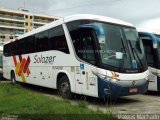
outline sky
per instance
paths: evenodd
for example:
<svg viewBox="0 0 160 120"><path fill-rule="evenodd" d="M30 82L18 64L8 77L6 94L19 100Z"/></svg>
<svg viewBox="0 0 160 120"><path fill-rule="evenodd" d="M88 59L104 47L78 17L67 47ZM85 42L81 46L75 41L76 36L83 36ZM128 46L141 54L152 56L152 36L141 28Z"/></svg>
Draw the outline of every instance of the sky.
<svg viewBox="0 0 160 120"><path fill-rule="evenodd" d="M134 24L137 27L150 28L155 29L160 31L160 10L159 8L160 4L160 0L0 0L0 7L3 8L1 7L12 9L17 9L25 6L27 8L36 13L38 13L56 16L62 17L75 14L93 14L102 15L110 17L112 17L124 20Z"/></svg>

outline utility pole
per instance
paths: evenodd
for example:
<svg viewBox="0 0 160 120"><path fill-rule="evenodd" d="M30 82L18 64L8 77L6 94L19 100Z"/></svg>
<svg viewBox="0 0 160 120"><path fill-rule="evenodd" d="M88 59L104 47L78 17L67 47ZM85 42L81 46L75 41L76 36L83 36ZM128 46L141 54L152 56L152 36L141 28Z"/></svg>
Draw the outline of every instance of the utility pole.
<svg viewBox="0 0 160 120"><path fill-rule="evenodd" d="M26 8L26 1L24 0L24 8Z"/></svg>

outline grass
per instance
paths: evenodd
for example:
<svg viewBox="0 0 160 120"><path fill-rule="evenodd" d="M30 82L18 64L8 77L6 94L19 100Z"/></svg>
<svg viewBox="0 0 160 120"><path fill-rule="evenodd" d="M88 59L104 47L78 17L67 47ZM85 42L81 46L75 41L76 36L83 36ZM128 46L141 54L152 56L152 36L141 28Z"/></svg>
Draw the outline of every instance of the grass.
<svg viewBox="0 0 160 120"><path fill-rule="evenodd" d="M69 100L60 101L53 99L55 98L45 96L35 92L28 90L24 88L19 85L13 85L5 83L1 84L0 85L0 118L5 116L5 117L9 115L15 115L19 118L17 119L28 120L47 120L60 119L64 120L69 119L69 120L80 119L86 120L91 119L97 120L101 119L101 120L105 119L112 120L116 120L116 118L111 114L105 114L98 110L99 111L93 111L87 108L85 102L81 102L77 105L71 105L71 103L67 101Z"/></svg>

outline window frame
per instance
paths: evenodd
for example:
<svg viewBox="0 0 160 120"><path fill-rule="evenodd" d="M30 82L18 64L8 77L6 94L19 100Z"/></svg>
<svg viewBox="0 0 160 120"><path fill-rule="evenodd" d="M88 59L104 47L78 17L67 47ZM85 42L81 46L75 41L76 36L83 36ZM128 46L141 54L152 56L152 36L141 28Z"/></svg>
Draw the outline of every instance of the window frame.
<svg viewBox="0 0 160 120"><path fill-rule="evenodd" d="M49 50L56 50L62 52L66 54L70 54L69 46L68 45L67 40L64 29L62 25L59 25L54 27L50 29L49 29L48 33L49 43ZM51 46L53 40L50 39L55 39L55 37L58 37L53 34L53 33L58 31L59 29L61 33L60 35L64 38L62 38L63 41L66 46L66 51L63 50L59 50L64 48L58 48L57 46L57 49L55 45L53 46Z"/></svg>
<svg viewBox="0 0 160 120"><path fill-rule="evenodd" d="M144 39L141 38L143 42L144 47L146 56L147 64L152 67L155 67L154 59L155 59L154 55L153 55L155 51L154 50L153 45L153 41L152 40L148 40ZM149 63L148 58L148 51L147 53L146 48L147 46L147 50L149 46L151 52L152 58L153 63ZM146 44L147 44L148 45L146 45Z"/></svg>
<svg viewBox="0 0 160 120"><path fill-rule="evenodd" d="M68 54L70 54L69 47L67 41L66 35L63 27L62 24L57 26L56 26L49 29L47 29L43 31L36 33L33 34L29 36L27 36L21 39L17 40L16 40L13 42L9 43L5 45L4 46L4 56L7 57L15 55L27 54L41 52L47 51L51 51L52 50L50 44L51 42L49 34L49 31L53 30L56 31L56 28L61 27L63 38L65 39L65 43L67 47L67 52L63 52L62 50L58 50L58 51ZM46 31L48 40L47 49L43 50L37 50L37 40L39 40L39 37L44 31L45 33ZM31 38L34 44L32 47L34 47L34 50L30 51L27 51L27 46L25 44L27 43L23 43L21 46L21 42L25 42L29 40L26 39L29 39L30 40ZM8 48L11 48L9 47L13 45L14 43L17 47L16 48L16 52L14 52L14 54L10 52ZM23 50L21 49L24 48ZM43 39L45 39L44 37ZM21 50L23 51L20 51Z"/></svg>
<svg viewBox="0 0 160 120"><path fill-rule="evenodd" d="M40 32L36 34L35 35L35 44L36 42L35 47L35 52L38 52L49 51L49 31L47 28L47 30ZM43 48L39 48L41 47L37 45L42 45L44 40L45 39L46 40L47 40L47 46L46 45L45 49ZM46 39L45 38L45 35L47 35L47 39Z"/></svg>

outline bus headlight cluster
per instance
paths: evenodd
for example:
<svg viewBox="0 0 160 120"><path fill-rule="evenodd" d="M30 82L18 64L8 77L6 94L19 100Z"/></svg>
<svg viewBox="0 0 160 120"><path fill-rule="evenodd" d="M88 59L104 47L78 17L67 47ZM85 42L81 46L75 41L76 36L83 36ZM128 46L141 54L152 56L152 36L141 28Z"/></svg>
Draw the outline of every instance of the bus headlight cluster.
<svg viewBox="0 0 160 120"><path fill-rule="evenodd" d="M108 78L109 81L114 83L118 83L118 79L112 78Z"/></svg>
<svg viewBox="0 0 160 120"><path fill-rule="evenodd" d="M106 76L107 75L102 74L98 74L98 77L102 79L110 82L117 83L118 81L118 79Z"/></svg>
<svg viewBox="0 0 160 120"><path fill-rule="evenodd" d="M145 79L145 80L149 80L147 76Z"/></svg>

